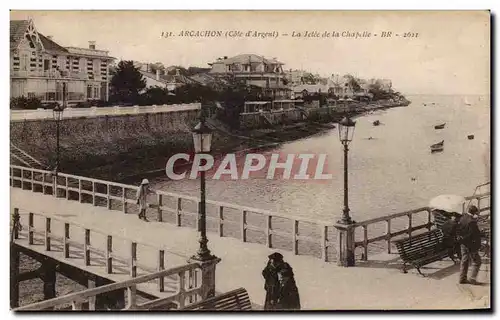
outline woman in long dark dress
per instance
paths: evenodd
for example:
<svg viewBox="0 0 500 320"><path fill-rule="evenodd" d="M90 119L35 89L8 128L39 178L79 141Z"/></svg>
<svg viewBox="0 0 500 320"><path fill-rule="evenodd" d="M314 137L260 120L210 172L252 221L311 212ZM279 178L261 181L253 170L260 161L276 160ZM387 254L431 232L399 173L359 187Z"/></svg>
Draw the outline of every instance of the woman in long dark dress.
<svg viewBox="0 0 500 320"><path fill-rule="evenodd" d="M301 307L300 302L300 298L297 286L294 277L293 269L288 264L284 264L280 269L278 275L280 285L279 288L279 293L278 300L275 310L300 310Z"/></svg>
<svg viewBox="0 0 500 320"><path fill-rule="evenodd" d="M264 288L266 292L265 302L264 306L264 310L274 310L278 299L279 294L279 290L278 271L283 262L283 256L278 253L274 253L268 256L269 260L266 267L262 272L265 282Z"/></svg>

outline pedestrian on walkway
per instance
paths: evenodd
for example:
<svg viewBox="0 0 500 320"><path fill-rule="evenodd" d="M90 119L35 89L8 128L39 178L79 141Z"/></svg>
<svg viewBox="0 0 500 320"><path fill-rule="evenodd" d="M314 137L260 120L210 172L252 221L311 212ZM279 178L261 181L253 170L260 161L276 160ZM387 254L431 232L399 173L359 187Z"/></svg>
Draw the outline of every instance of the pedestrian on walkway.
<svg viewBox="0 0 500 320"><path fill-rule="evenodd" d="M481 265L481 258L479 254L479 251L481 243L481 235L478 227L477 220L479 212L478 208L475 206L471 206L466 214L461 217L458 227L458 237L460 244L462 258L461 256L460 274L459 284L478 284L476 279ZM467 280L468 270L470 262L472 265L472 271L469 280Z"/></svg>
<svg viewBox="0 0 500 320"><path fill-rule="evenodd" d="M139 219L141 219L145 221L149 221L146 217L146 210L148 207L147 199L147 195L150 191L149 187L149 183L148 179L143 179L139 188L137 192L137 202L136 202L139 206Z"/></svg>
<svg viewBox="0 0 500 320"><path fill-rule="evenodd" d="M288 264L283 261L283 257L280 253L276 252L268 256L269 259L267 265L262 272L265 282L264 288L266 292L265 302L264 306L264 310L275 310L277 302L279 297L279 293L280 285L278 277L278 271L283 267Z"/></svg>
<svg viewBox="0 0 500 320"><path fill-rule="evenodd" d="M458 226L461 216L459 213L453 213L452 217L443 223L441 227L443 234L443 244L448 250L448 254L451 259L455 262L455 254L457 254L459 259L461 259L460 245L458 241L457 230Z"/></svg>
<svg viewBox="0 0 500 320"><path fill-rule="evenodd" d="M292 269L287 263L279 270L278 275L280 286L277 304L276 307L277 310L300 310L300 299L298 289L294 278L294 274Z"/></svg>

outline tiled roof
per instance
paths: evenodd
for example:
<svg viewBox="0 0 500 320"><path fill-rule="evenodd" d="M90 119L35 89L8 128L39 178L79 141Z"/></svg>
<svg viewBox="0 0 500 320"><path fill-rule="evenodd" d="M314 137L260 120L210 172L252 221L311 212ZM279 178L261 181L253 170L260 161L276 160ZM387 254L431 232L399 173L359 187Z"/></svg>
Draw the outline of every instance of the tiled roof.
<svg viewBox="0 0 500 320"><path fill-rule="evenodd" d="M40 33L38 33L45 50L47 51L56 52L61 52L68 53L68 50L65 48L59 45L42 34Z"/></svg>
<svg viewBox="0 0 500 320"><path fill-rule="evenodd" d="M254 54L242 54L233 57L221 60L219 60L213 63L221 63L228 64L239 63L243 64L248 63L261 63L263 62L269 64L284 64L277 60L273 58L274 59L268 59L258 55Z"/></svg>
<svg viewBox="0 0 500 320"><path fill-rule="evenodd" d="M24 35L29 25L29 20L10 20L10 50L16 49ZM43 45L45 50L53 52L63 52L67 54L68 50L49 39L39 32L38 34Z"/></svg>
<svg viewBox="0 0 500 320"><path fill-rule="evenodd" d="M28 26L29 22L28 20L11 20L10 23L10 49L12 50L18 47L19 42L23 37L26 30Z"/></svg>
<svg viewBox="0 0 500 320"><path fill-rule="evenodd" d="M167 84L170 83L175 83L179 84L181 83L185 84L194 83L199 83L199 82L188 77L186 77L182 75L161 75L157 81ZM156 80L156 74L150 72L142 71L144 70L139 70L139 72L143 75L152 79Z"/></svg>

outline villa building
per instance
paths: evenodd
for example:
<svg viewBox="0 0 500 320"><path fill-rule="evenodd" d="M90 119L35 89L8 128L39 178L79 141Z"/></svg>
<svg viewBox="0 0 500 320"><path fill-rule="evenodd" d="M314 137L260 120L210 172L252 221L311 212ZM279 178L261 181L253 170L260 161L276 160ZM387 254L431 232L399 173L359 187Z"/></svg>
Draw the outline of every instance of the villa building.
<svg viewBox="0 0 500 320"><path fill-rule="evenodd" d="M66 83L66 100L69 104L91 100L108 100L109 94L109 64L115 59L108 55L108 51L96 49L96 42L89 41L89 48L64 47L54 42L51 36L46 36L37 31L32 20L11 20L10 25L10 79L11 97L39 98L43 103L63 101L63 87Z"/></svg>
<svg viewBox="0 0 500 320"><path fill-rule="evenodd" d="M209 64L211 67L209 74L220 76L232 79L248 85L256 86L262 88L263 97L278 98L288 98L292 90L284 84L285 74L283 70L283 63L276 60L276 58L269 59L253 54L242 54L229 58L227 56L218 59L214 62Z"/></svg>

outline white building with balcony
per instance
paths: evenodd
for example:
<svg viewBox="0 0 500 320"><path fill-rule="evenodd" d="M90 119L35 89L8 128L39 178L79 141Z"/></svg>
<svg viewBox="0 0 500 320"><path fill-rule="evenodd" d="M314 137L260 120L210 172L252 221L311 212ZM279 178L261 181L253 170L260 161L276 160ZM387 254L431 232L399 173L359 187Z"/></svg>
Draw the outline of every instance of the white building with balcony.
<svg viewBox="0 0 500 320"><path fill-rule="evenodd" d="M218 59L214 62L209 64L211 67L210 74L230 78L245 84L262 88L263 96L275 98L286 98L291 94L291 89L283 83L286 75L283 69L283 63L274 58L270 59L254 54L242 54L228 58L227 56Z"/></svg>
<svg viewBox="0 0 500 320"><path fill-rule="evenodd" d="M109 65L115 58L108 56L108 51L97 50L94 42L89 42L89 48L64 47L54 42L50 36L45 36L37 31L32 20L11 20L10 25L10 77L11 97L39 98L43 103L54 102L61 102L63 98L63 83L66 83L66 99L68 103L75 103L90 100L108 100L109 94Z"/></svg>

